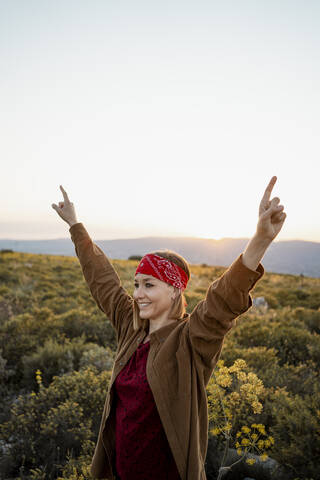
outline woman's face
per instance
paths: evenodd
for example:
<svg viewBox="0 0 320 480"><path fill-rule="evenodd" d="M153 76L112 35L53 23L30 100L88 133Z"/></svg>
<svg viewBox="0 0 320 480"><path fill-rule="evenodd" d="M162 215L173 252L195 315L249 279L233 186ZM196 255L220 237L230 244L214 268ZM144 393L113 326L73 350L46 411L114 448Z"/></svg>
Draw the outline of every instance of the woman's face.
<svg viewBox="0 0 320 480"><path fill-rule="evenodd" d="M133 297L139 305L140 317L143 319L159 319L168 317L169 313L171 309L174 296L174 287L169 284L149 275L139 273L135 276Z"/></svg>

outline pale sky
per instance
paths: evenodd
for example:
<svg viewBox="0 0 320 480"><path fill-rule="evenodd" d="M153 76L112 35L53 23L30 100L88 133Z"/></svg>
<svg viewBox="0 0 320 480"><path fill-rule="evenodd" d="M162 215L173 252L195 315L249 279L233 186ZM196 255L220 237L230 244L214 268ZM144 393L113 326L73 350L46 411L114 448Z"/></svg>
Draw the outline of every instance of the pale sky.
<svg viewBox="0 0 320 480"><path fill-rule="evenodd" d="M272 175L278 176L273 196L279 196L287 214L286 222L277 240L295 239L320 241L319 209L320 149L319 137L320 115L320 3L316 1L291 1L149 0L54 0L0 0L0 150L1 172L0 205L0 238L23 239L43 239L69 237L68 227L50 206L62 200L59 184L64 186L75 206L78 218L96 240L150 236L193 236L219 239L225 237L250 237L256 229L258 206L263 192Z"/></svg>

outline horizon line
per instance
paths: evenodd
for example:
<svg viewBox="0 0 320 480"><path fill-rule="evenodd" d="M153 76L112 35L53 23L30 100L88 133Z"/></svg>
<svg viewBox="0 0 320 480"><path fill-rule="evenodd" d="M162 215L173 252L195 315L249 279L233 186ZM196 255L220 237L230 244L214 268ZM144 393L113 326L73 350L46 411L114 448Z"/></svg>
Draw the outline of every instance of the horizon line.
<svg viewBox="0 0 320 480"><path fill-rule="evenodd" d="M181 239L204 240L216 241L235 240L249 240L253 237L229 237L213 238L209 237L187 236L177 235L179 236L161 235L151 235L139 237L133 237L103 238L94 238L90 235L94 242L109 241L137 240L150 239L162 238L169 239ZM28 242L37 241L45 241L68 240L72 238L70 237L43 238L36 238L28 239L24 238L20 239L14 238L1 238L0 236L0 241ZM318 240L309 240L298 238L288 238L286 239L276 239L271 242L283 242L296 241L314 243L320 243L320 239Z"/></svg>

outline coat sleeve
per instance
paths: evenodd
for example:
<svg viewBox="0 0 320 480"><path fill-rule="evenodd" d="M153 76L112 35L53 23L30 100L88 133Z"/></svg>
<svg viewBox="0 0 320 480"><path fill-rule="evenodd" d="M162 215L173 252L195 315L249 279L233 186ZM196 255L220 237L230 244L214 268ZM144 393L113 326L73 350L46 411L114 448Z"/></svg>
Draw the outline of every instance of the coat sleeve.
<svg viewBox="0 0 320 480"><path fill-rule="evenodd" d="M242 253L223 274L209 286L205 299L196 306L190 316L189 323L189 337L193 350L196 354L197 359L212 371L221 353L224 337L234 324L237 317L247 311L252 305L252 299L249 292L254 287L256 283L264 274L264 269L260 262L255 272L248 268L242 263Z"/></svg>
<svg viewBox="0 0 320 480"><path fill-rule="evenodd" d="M103 311L115 329L119 337L121 329L127 327L122 323L129 320L132 312L133 299L125 290L122 286L118 275L103 251L93 242L83 224L77 223L70 227L69 231L75 247L76 254L79 259L83 274L92 295L101 311Z"/></svg>

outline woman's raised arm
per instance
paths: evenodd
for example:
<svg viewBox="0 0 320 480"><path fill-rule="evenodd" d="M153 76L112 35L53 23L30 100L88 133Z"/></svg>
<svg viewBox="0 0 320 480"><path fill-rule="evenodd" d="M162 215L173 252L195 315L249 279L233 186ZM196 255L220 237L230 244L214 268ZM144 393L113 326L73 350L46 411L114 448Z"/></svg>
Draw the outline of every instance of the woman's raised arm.
<svg viewBox="0 0 320 480"><path fill-rule="evenodd" d="M191 314L189 324L189 338L194 350L198 354L195 361L200 361L204 370L205 382L209 381L210 376L222 350L223 340L228 331L234 326L236 318L247 311L252 305L251 291L264 274L264 269L260 262L267 248L282 228L286 215L283 211L283 206L279 205L280 199L276 197L270 201L271 192L277 178L273 176L265 191L260 203L258 223L256 233L249 242L245 250L220 277L213 282L208 288L205 299L199 303Z"/></svg>
<svg viewBox="0 0 320 480"><path fill-rule="evenodd" d="M71 203L65 190L60 186L64 198L64 202L59 202L59 206L52 204L52 208L56 210L59 215L70 227L69 231L86 281L91 293L99 308L104 312L115 329L119 339L122 330L126 329L127 326L123 324L124 318L128 319L132 310L133 299L125 290L121 284L119 276L102 250L93 242L83 224L78 222L73 204Z"/></svg>

